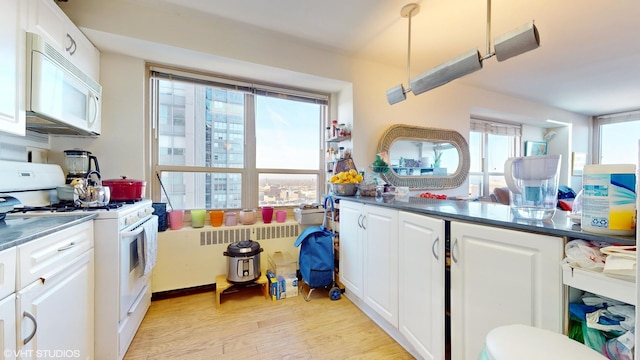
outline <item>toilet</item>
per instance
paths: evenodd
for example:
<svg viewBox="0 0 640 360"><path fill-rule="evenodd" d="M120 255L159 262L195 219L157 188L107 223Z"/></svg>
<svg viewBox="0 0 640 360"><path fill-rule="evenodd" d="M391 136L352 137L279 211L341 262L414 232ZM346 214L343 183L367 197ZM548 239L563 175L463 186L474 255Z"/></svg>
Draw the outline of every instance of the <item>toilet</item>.
<svg viewBox="0 0 640 360"><path fill-rule="evenodd" d="M587 346L567 337L567 336L547 330L519 324L497 327L490 331L486 337L484 350L479 359L486 360L511 360L515 359L522 360L557 359L570 360L606 360L607 358Z"/></svg>

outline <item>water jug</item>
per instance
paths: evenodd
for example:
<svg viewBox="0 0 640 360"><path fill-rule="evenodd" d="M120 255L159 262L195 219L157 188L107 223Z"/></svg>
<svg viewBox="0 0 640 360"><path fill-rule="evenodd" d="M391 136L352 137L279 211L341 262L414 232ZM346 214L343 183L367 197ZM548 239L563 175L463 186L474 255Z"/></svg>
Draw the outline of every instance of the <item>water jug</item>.
<svg viewBox="0 0 640 360"><path fill-rule="evenodd" d="M554 215L556 208L561 155L544 155L542 156L533 156L509 158L505 163L505 179L510 192L510 205L513 215L518 218L534 220L545 220L550 218Z"/></svg>

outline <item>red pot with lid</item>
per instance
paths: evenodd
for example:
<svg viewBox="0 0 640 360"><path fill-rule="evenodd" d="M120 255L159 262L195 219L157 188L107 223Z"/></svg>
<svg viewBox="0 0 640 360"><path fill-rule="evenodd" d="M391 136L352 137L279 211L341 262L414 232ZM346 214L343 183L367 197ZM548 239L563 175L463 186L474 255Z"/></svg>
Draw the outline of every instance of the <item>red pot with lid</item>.
<svg viewBox="0 0 640 360"><path fill-rule="evenodd" d="M111 195L110 200L113 201L130 201L139 200L144 197L146 181L129 179L125 176L120 179L116 179L102 180L102 185L110 188Z"/></svg>

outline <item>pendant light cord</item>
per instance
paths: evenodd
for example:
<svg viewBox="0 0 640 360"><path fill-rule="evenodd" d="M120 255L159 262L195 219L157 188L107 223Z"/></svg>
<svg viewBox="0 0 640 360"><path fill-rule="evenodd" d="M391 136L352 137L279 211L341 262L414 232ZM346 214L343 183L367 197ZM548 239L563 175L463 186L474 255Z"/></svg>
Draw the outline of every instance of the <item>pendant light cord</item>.
<svg viewBox="0 0 640 360"><path fill-rule="evenodd" d="M413 13L414 10L412 9L409 14L408 17L408 42L407 63L407 88L405 92L410 92L411 90L411 79L410 66L411 44L411 24Z"/></svg>

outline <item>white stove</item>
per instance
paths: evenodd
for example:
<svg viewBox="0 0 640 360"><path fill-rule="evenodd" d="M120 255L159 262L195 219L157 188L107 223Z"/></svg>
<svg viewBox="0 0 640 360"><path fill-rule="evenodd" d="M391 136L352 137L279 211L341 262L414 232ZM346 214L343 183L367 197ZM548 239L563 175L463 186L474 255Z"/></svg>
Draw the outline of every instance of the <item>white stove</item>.
<svg viewBox="0 0 640 360"><path fill-rule="evenodd" d="M123 358L139 326L150 305L151 298L150 271L155 263L157 232L157 216L153 215L152 200L144 199L133 202L111 203L103 207L86 207L76 206L73 202L65 203L57 200L57 187L65 184L65 177L59 165L0 161L0 196L11 196L20 202L6 217L59 216L72 213L91 212L97 215L94 219L94 251L95 267L94 272L95 310L95 354L101 358L118 360Z"/></svg>

